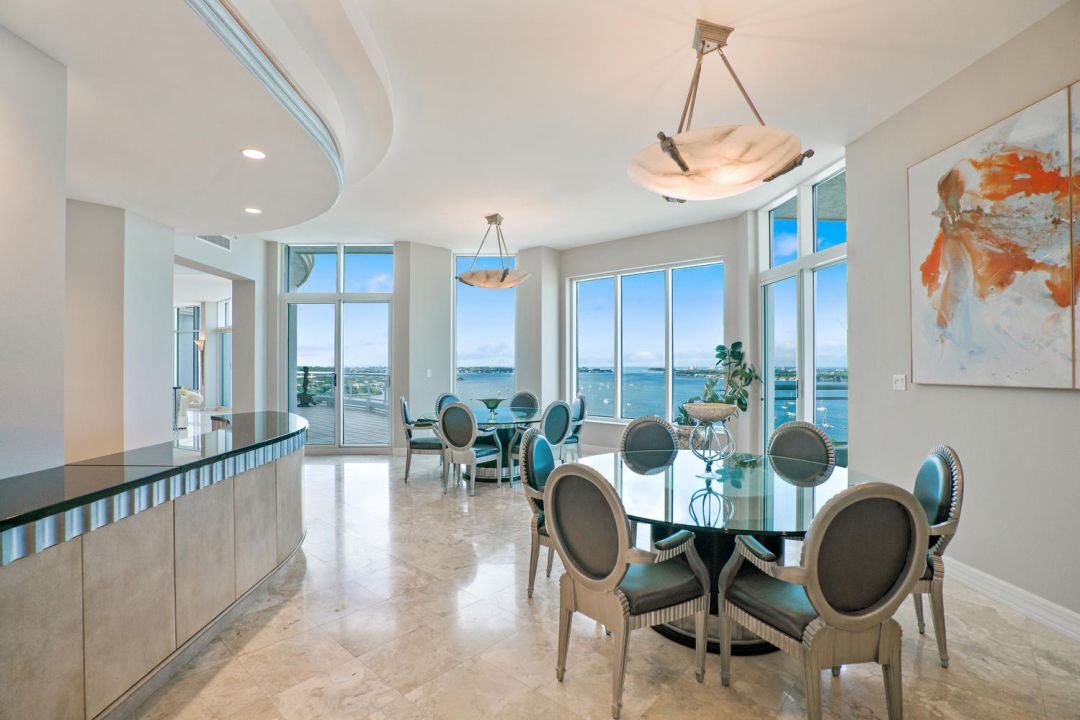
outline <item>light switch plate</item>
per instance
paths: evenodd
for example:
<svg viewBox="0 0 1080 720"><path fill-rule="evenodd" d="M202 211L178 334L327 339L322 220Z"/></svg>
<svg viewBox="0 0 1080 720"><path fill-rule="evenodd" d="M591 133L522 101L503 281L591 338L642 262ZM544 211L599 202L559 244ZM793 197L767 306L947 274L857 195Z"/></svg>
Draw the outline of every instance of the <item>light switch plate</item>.
<svg viewBox="0 0 1080 720"><path fill-rule="evenodd" d="M426 376L427 378L431 378L432 376L432 371L429 367L426 371Z"/></svg>
<svg viewBox="0 0 1080 720"><path fill-rule="evenodd" d="M892 376L892 386L893 390L900 391L905 391L907 383L906 379L906 375L902 374L897 374Z"/></svg>

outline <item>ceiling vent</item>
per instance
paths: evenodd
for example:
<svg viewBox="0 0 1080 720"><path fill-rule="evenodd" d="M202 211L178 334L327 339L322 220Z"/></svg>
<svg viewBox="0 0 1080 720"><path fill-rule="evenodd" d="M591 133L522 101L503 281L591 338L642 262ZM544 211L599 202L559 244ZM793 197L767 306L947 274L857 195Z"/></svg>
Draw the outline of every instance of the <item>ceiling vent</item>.
<svg viewBox="0 0 1080 720"><path fill-rule="evenodd" d="M210 244L214 245L227 251L231 251L231 245L234 237L221 235L195 235L196 238Z"/></svg>

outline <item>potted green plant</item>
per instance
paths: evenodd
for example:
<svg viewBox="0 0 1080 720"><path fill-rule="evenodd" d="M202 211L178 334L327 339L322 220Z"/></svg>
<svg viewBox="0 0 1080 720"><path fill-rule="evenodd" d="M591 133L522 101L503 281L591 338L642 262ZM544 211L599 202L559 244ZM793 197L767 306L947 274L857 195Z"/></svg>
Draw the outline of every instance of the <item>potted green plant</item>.
<svg viewBox="0 0 1080 720"><path fill-rule="evenodd" d="M737 341L728 346L721 344L716 347L716 362L717 374L706 378L701 395L690 398L680 405L676 420L676 427L679 437L680 447L688 447L690 434L695 422L687 410L686 405L694 405L695 414L699 415L703 412L713 415L724 415L723 422L732 417L737 417L739 412L747 410L750 390L754 381L762 381L754 365L748 364L741 340Z"/></svg>

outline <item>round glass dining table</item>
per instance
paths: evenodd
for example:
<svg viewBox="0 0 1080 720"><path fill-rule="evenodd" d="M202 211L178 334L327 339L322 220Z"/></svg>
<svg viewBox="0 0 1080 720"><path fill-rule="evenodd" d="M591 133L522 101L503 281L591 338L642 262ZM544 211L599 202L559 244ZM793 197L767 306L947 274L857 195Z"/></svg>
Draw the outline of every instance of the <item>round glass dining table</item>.
<svg viewBox="0 0 1080 720"><path fill-rule="evenodd" d="M634 526L649 525L653 542L684 528L695 533L695 547L709 571L711 596L709 627L709 651L719 652L718 581L720 572L734 550L735 535L750 534L783 559L784 539L802 540L816 514L831 497L852 485L878 480L864 474L795 459L737 453L730 458L708 465L687 449L673 453L633 452L604 454L585 457L579 462L598 471L613 484ZM690 646L694 640L693 619L654 627L659 633ZM755 654L776 649L747 632L734 637L733 654ZM793 557L788 564L797 564L800 558Z"/></svg>
<svg viewBox="0 0 1080 720"><path fill-rule="evenodd" d="M543 410L539 408L507 407L498 407L492 412L486 407L470 405L469 408L474 414L479 431L495 429L502 447L503 480L517 480L519 475L517 467L511 475L509 447L517 431L539 423L543 415ZM476 472L476 480L481 481L498 481L495 459L490 459L477 465ZM432 413L419 415L416 421L434 425L438 425L438 416Z"/></svg>

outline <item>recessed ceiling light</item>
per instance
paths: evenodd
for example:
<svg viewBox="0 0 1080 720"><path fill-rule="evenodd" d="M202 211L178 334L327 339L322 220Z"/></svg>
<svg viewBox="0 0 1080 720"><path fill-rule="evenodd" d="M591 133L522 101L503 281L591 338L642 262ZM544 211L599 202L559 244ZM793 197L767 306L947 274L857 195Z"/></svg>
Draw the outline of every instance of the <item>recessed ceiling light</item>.
<svg viewBox="0 0 1080 720"><path fill-rule="evenodd" d="M249 214L257 215L262 213L261 209L253 207L246 207L243 211Z"/></svg>
<svg viewBox="0 0 1080 720"><path fill-rule="evenodd" d="M242 154L249 159L260 160L266 158L266 153L260 150L253 148L247 148L242 150Z"/></svg>

